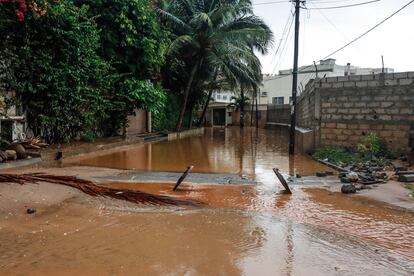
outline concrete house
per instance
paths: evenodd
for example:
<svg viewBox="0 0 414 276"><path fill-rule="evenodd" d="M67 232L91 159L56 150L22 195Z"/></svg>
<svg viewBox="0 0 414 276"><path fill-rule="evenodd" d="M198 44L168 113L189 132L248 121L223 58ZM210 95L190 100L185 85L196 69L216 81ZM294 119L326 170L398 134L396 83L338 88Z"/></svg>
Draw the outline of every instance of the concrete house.
<svg viewBox="0 0 414 276"><path fill-rule="evenodd" d="M325 60L321 60L319 64L315 65L307 65L299 68L298 81L298 90L299 94L304 91L306 85L311 79L327 77L358 75L364 75L377 74L382 72L383 68L361 68L356 66L352 66L349 62L347 65L337 65L335 59L327 59ZM278 75L270 75L264 76L263 84L260 90L260 98L259 103L266 104L281 105L290 103L292 90L292 79L293 77L291 68L286 70L280 70ZM391 68L384 68L384 73L391 73L395 71Z"/></svg>

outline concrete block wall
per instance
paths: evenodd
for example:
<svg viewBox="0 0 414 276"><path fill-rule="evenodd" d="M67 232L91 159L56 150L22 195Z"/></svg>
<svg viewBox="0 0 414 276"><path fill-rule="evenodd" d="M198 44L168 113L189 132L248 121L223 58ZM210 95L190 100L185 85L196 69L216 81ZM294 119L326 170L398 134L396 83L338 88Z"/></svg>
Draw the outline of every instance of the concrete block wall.
<svg viewBox="0 0 414 276"><path fill-rule="evenodd" d="M414 130L414 72L388 74L333 77L315 81L309 85L298 101L298 126L312 128L315 132L315 140L316 146L334 145L345 146L354 146L362 141L367 133L374 132L383 137L391 148L407 151L410 146L410 130Z"/></svg>

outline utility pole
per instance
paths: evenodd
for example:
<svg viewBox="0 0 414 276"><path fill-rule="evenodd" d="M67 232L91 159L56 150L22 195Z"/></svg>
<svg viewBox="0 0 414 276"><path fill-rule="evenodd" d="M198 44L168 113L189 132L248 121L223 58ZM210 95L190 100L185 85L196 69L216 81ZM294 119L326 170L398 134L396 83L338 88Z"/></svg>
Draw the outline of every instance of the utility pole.
<svg viewBox="0 0 414 276"><path fill-rule="evenodd" d="M298 76L298 64L299 42L299 33L300 5L303 0L291 0L295 2L295 34L294 57L293 74L292 91L291 114L290 134L289 139L289 155L293 155L295 151L295 139L296 117L296 100L297 96Z"/></svg>

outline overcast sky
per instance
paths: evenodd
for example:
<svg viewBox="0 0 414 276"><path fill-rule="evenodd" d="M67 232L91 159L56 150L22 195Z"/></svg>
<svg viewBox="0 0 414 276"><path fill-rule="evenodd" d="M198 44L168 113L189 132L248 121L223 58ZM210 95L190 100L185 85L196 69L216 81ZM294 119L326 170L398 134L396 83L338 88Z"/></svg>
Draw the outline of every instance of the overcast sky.
<svg viewBox="0 0 414 276"><path fill-rule="evenodd" d="M383 0L371 4L347 8L327 10L301 10L301 17L299 61L299 66L311 64L326 56L366 31L406 4L410 0ZM359 67L381 67L381 55L384 56L385 66L393 68L398 72L405 71L414 71L414 2L412 4L380 26L356 42L332 57L337 59L337 64L344 65L348 62ZM274 56L289 15L292 10L293 4L288 2L265 5L257 5L258 3L282 1L284 0L253 0L255 14L259 16L271 27L275 37L275 45L268 55L260 57L263 67L263 73L276 73L281 69L293 68L293 36L294 26L292 25L291 34L284 52L281 51L285 41L282 41L279 53ZM368 0L309 0L305 2L307 8L340 6L370 1Z"/></svg>

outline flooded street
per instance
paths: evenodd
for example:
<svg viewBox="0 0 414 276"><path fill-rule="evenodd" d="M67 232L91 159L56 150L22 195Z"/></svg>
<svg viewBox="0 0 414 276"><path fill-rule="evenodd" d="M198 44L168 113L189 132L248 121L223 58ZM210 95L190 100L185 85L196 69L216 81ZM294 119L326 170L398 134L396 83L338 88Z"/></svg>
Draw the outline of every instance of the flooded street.
<svg viewBox="0 0 414 276"><path fill-rule="evenodd" d="M257 185L182 184L177 192L172 192L173 183L142 183L123 181L103 183L110 187L131 189L201 201L198 207L148 207L101 198L92 198L80 193L48 208L38 207L38 212L31 216L18 212L0 213L0 274L7 275L265 275L414 275L414 213L361 197L342 195L314 185L292 185L293 195L284 194L271 169L276 166L285 174L314 175L315 171L328 169L303 154L289 160L287 153L287 133L282 130L258 130L246 128L242 134L238 128L207 130L204 136L195 136L182 139L135 146L123 151L70 161L75 165L163 172L181 172L190 164L194 165L194 173L235 173L247 176L249 180L258 181ZM19 199L9 198L13 202Z"/></svg>
<svg viewBox="0 0 414 276"><path fill-rule="evenodd" d="M290 159L288 153L288 133L286 129L261 129L232 127L234 128L207 128L204 135L192 136L181 139L138 145L126 150L73 161L71 163L81 165L147 171L158 171L181 172L189 165L194 165L193 172L210 173L234 173L246 175L251 179L261 182L274 184L275 178L271 168L278 167L283 173L307 175L312 175L319 170L329 170L329 168L314 161L306 155L298 155Z"/></svg>

